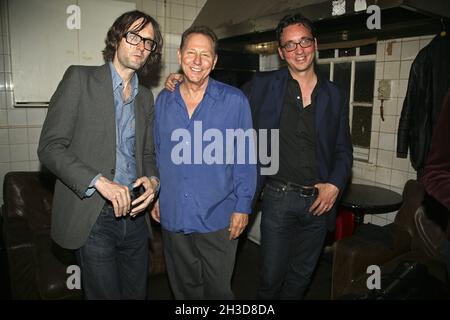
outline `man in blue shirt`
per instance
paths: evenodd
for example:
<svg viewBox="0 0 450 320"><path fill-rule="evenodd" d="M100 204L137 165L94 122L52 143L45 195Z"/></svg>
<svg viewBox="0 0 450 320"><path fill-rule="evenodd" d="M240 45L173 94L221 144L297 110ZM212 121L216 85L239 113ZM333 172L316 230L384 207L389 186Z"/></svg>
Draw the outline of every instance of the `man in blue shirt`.
<svg viewBox="0 0 450 320"><path fill-rule="evenodd" d="M164 249L169 280L176 299L233 299L230 282L234 266L238 237L246 227L256 186L256 162L251 113L247 98L240 90L214 80L208 76L217 62L216 48L217 38L208 27L191 27L183 33L178 56L186 80L172 92L164 90L159 94L155 106L155 120L154 133L157 163L160 173L161 185L159 203L159 211L154 209L151 216L162 224Z"/></svg>
<svg viewBox="0 0 450 320"><path fill-rule="evenodd" d="M105 64L99 67L71 66L66 72L51 100L39 143L38 154L42 164L57 176L53 201L51 234L56 243L65 248L76 249L77 262L81 268L83 293L87 299L145 299L148 268L148 237L150 230L150 218L142 213L149 206L158 188L157 172L152 133L153 97L148 89L138 85L137 70L145 72L152 63L157 62L161 52L162 40L158 24L152 17L139 11L133 11L122 14L108 31L104 53Z"/></svg>

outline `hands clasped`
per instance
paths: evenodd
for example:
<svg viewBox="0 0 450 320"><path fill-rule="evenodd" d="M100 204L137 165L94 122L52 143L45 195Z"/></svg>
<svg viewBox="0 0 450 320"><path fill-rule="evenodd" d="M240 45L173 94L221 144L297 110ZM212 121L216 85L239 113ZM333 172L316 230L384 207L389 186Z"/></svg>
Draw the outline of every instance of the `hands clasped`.
<svg viewBox="0 0 450 320"><path fill-rule="evenodd" d="M131 200L129 189L125 186L112 181L102 176L95 182L95 187L100 194L105 198L110 201L113 207L115 216L118 217L125 216L128 214L133 217L145 210L154 199L160 183L154 178L150 179L144 176L137 179L133 185L134 188L141 186L145 189L144 193L132 201Z"/></svg>

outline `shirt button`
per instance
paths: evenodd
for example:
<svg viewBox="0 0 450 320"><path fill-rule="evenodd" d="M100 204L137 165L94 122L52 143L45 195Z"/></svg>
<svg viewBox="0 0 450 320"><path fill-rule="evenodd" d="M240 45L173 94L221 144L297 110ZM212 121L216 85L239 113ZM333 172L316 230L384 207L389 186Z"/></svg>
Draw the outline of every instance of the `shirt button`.
<svg viewBox="0 0 450 320"><path fill-rule="evenodd" d="M297 99L300 100L300 96L297 96Z"/></svg>
<svg viewBox="0 0 450 320"><path fill-rule="evenodd" d="M185 192L184 197L187 198L188 196L187 192L186 194Z"/></svg>
<svg viewBox="0 0 450 320"><path fill-rule="evenodd" d="M111 171L111 174L115 174L115 169L111 169L110 173Z"/></svg>

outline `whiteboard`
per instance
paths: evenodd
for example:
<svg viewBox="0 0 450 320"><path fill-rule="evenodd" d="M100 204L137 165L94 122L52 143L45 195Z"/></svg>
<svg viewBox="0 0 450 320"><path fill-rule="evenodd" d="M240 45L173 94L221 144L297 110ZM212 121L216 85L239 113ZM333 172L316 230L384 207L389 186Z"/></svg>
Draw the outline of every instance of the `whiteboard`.
<svg viewBox="0 0 450 320"><path fill-rule="evenodd" d="M127 11L135 10L136 3L108 0L8 0L11 51L12 73L14 89L14 106L47 106L50 99L67 68L71 65L77 64L86 65L100 65L104 63L101 51L105 46L104 41L108 30L118 16ZM67 7L74 4L80 7L80 29L68 29L66 23L72 13L66 13Z"/></svg>

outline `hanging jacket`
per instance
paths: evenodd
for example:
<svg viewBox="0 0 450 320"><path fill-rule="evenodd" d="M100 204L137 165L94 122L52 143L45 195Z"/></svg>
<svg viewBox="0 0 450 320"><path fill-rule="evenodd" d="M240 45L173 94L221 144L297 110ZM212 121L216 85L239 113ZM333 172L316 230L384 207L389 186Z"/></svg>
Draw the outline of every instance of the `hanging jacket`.
<svg viewBox="0 0 450 320"><path fill-rule="evenodd" d="M402 158L406 158L408 153L408 147L410 150L410 158L413 168L418 171L423 169L430 147L433 129L437 121L447 89L450 87L450 37L437 35L428 45L419 52L411 67L407 91L404 101L398 128L397 145L397 157Z"/></svg>

